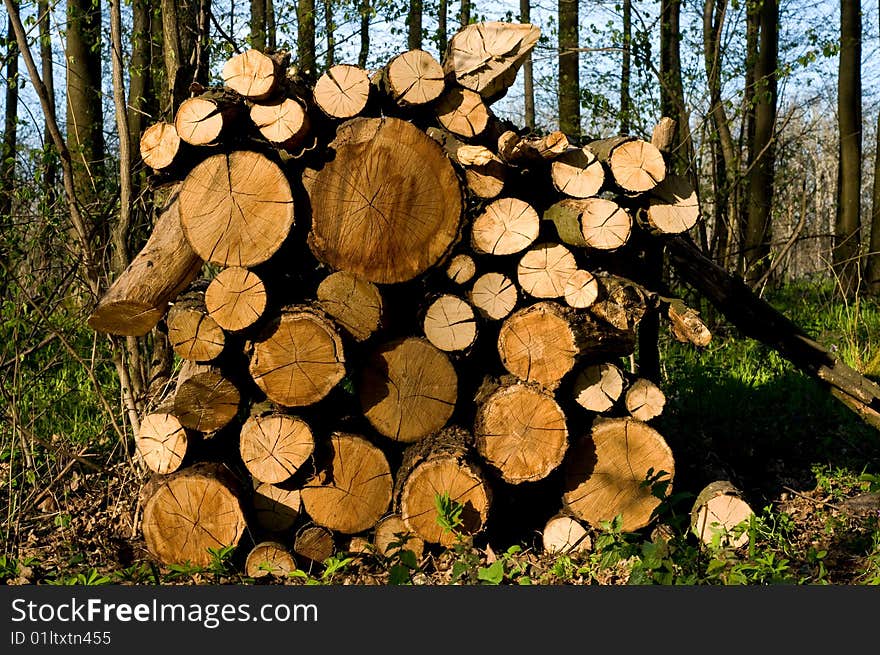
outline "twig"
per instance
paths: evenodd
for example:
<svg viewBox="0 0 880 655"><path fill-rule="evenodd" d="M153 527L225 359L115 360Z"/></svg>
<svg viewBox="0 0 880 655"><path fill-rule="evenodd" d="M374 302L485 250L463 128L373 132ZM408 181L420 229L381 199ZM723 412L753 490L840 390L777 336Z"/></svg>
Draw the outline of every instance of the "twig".
<svg viewBox="0 0 880 655"><path fill-rule="evenodd" d="M783 486L783 489L815 504L820 505L826 506L839 511L842 511L840 506L828 502L815 499L810 497L787 486Z"/></svg>

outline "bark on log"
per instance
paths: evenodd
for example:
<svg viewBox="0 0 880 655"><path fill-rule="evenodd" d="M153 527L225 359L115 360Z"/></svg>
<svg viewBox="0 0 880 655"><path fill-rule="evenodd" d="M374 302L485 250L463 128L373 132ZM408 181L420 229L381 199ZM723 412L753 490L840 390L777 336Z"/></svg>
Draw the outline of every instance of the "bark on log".
<svg viewBox="0 0 880 655"><path fill-rule="evenodd" d="M739 548L749 543L749 532L746 528L737 537L733 530L740 524L748 521L755 513L743 498L742 492L729 481L719 480L711 483L704 487L697 496L691 511L691 531L699 539L702 544L708 546L717 540L717 546Z"/></svg>
<svg viewBox="0 0 880 655"><path fill-rule="evenodd" d="M346 271L338 271L324 278L318 286L316 294L319 306L357 341L365 341L382 326L384 305L381 293L375 284Z"/></svg>
<svg viewBox="0 0 880 655"><path fill-rule="evenodd" d="M648 310L649 300L644 289L639 285L625 278L614 275L603 275L598 278L600 292L599 297L589 308L590 313L620 330L632 330L638 325Z"/></svg>
<svg viewBox="0 0 880 655"><path fill-rule="evenodd" d="M632 229L632 218L628 211L612 200L596 197L580 199L565 199L551 205L544 213L544 219L552 221L556 227L560 240L569 245L607 251L613 251L626 244L630 237Z"/></svg>

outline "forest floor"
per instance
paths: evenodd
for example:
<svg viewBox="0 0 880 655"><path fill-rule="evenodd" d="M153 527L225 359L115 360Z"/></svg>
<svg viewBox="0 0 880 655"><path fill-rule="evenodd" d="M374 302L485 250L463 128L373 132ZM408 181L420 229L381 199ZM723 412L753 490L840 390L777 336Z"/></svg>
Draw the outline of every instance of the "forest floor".
<svg viewBox="0 0 880 655"><path fill-rule="evenodd" d="M34 433L50 434L38 450L47 461L23 458L14 432L3 427L0 460L0 505L4 514L0 582L7 584L431 584L880 584L880 435L773 351L741 336L722 322L715 324L713 342L702 351L670 341L663 342L663 386L668 398L664 414L653 422L675 453L676 469L672 493L661 503L655 523L638 533L621 533L614 522L590 531L591 548L576 554L548 555L541 551L540 530L547 517L520 506L522 532L472 540L461 536L452 548L427 548L419 561L406 552L406 544L391 557L340 550L324 563L306 564L288 578L252 580L241 575L245 547L218 553L209 567L161 566L151 560L138 530L139 507L137 494L143 474L121 451L85 375L62 367L46 353L28 388L15 390L15 411L36 417L28 424ZM819 341L837 352L847 363L876 380L880 374L880 305L866 301L846 305L820 289L793 288L773 294L769 300ZM732 481L756 513L748 526L749 544L739 549L700 547L688 530L689 509L702 485L719 478ZM105 423L102 439L94 439L97 421ZM101 373L112 384L110 367ZM4 330L14 323L4 315Z"/></svg>

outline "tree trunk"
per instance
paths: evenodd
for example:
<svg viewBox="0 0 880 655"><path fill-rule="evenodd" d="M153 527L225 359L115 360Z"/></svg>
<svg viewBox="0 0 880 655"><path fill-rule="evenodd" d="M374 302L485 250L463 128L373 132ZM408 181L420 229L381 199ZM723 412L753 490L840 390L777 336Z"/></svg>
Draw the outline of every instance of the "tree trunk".
<svg viewBox="0 0 880 655"><path fill-rule="evenodd" d="M325 65L328 70L335 65L335 27L334 22L332 0L324 0L324 27L326 43Z"/></svg>
<svg viewBox="0 0 880 655"><path fill-rule="evenodd" d="M266 4L266 32L267 50L274 52L277 48L277 32L275 8L273 0L265 0Z"/></svg>
<svg viewBox="0 0 880 655"><path fill-rule="evenodd" d="M870 233L870 240L867 260L866 283L868 292L875 296L880 296L880 147L875 155L872 199L872 215ZM880 134L880 113L878 113L876 134Z"/></svg>
<svg viewBox="0 0 880 655"><path fill-rule="evenodd" d="M441 58L446 51L448 43L448 28L447 24L448 18L448 0L438 0L437 10L438 12L438 26L436 36L436 42Z"/></svg>
<svg viewBox="0 0 880 655"><path fill-rule="evenodd" d="M580 116L579 54L576 50L579 46L579 33L578 29L579 15L577 0L558 0L558 47L559 51L558 70L558 110L560 131L575 138L581 135Z"/></svg>
<svg viewBox="0 0 880 655"><path fill-rule="evenodd" d="M623 47L621 69L620 96L620 134L627 135L630 131L630 117L631 99L630 95L631 65L632 20L631 16L632 8L632 0L623 0L622 11L622 29Z"/></svg>
<svg viewBox="0 0 880 655"><path fill-rule="evenodd" d="M195 81L207 86L207 60L203 55L199 62L198 52L205 44L205 34L201 34L194 27L200 24L199 0L185 0L179 1L161 0L161 8L167 97L164 108L170 117L175 115L180 104L190 96L190 85Z"/></svg>
<svg viewBox="0 0 880 655"><path fill-rule="evenodd" d="M670 150L670 172L687 173L696 185L696 172L693 168L693 146L691 140L689 125L689 117L684 100L681 68L680 47L680 22L681 0L661 0L660 67L660 110L662 115L675 118L675 135Z"/></svg>
<svg viewBox="0 0 880 655"><path fill-rule="evenodd" d="M307 81L313 81L317 78L315 44L315 25L316 21L314 0L300 0L297 4L297 27L298 31L297 46L297 61L299 74Z"/></svg>
<svg viewBox="0 0 880 655"><path fill-rule="evenodd" d="M252 48L262 51L266 49L267 41L266 37L267 27L267 5L266 0L250 0L250 32L249 41Z"/></svg>
<svg viewBox="0 0 880 655"><path fill-rule="evenodd" d="M54 115L55 109L54 72L52 38L50 31L50 5L48 0L39 0L38 4L40 44L40 53L42 78L47 90L48 97L52 105ZM57 151L54 147L47 118L45 121L43 138L47 155L44 160L44 170L43 177L46 196L45 203L47 207L53 206L56 196L56 186L58 175Z"/></svg>
<svg viewBox="0 0 880 655"><path fill-rule="evenodd" d="M861 8L857 3L841 0L841 48L839 60L838 95L839 143L839 161L837 185L837 207L833 256L834 272L843 293L850 294L856 291L860 282L860 242L862 127L861 40Z"/></svg>
<svg viewBox="0 0 880 655"><path fill-rule="evenodd" d="M530 131L534 131L536 126L534 86L532 54L530 52L523 64L523 81L524 103L524 124ZM520 0L520 21L523 23L531 23L530 15L531 5L531 0Z"/></svg>
<svg viewBox="0 0 880 655"><path fill-rule="evenodd" d="M0 148L0 203L0 226L12 225L11 211L13 206L15 183L15 163L17 159L18 70L18 63L19 55L11 16L9 17L6 38L6 81L5 114L2 148ZM14 3L17 10L18 3Z"/></svg>
<svg viewBox="0 0 880 655"><path fill-rule="evenodd" d="M358 67L366 69L368 63L370 43L370 19L372 15L372 4L371 0L361 0L359 9L360 15L360 45L358 57Z"/></svg>
<svg viewBox="0 0 880 655"><path fill-rule="evenodd" d="M464 27L471 23L471 0L461 0L460 7L459 18L460 26Z"/></svg>
<svg viewBox="0 0 880 655"><path fill-rule="evenodd" d="M421 49L422 45L422 20L423 4L422 0L409 0L409 8L406 21L407 29L407 46L410 50Z"/></svg>

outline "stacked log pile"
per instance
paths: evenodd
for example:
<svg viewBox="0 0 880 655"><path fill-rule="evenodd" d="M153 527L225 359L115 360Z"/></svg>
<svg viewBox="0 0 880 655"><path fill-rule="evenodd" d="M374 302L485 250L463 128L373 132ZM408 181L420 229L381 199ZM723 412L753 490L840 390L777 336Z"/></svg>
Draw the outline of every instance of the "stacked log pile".
<svg viewBox="0 0 880 655"><path fill-rule="evenodd" d="M625 531L647 527L659 501L645 480L674 478L675 460L663 436L649 423L663 411L665 393L634 366L640 321L650 313L663 315L676 338L704 346L711 336L694 311L656 291L643 265L657 237L689 231L699 218L699 206L687 180L668 174L661 128L653 142L627 135L576 142L562 133L532 135L496 117L490 106L503 96L539 35L533 26L484 22L457 32L441 62L422 49L403 52L373 74L348 63L331 67L312 86L302 81L286 53L241 52L227 61L218 88L195 88L171 121L155 123L142 136L141 155L168 196L141 251L95 306L89 324L99 332L130 336L165 330L180 366L169 392L151 400L136 437L137 452L152 475L142 492L142 530L150 552L161 562L207 564L211 549L249 543L248 572L285 571L365 540L384 553L398 532L410 532L419 550L456 539L437 522L436 498L444 493L463 507L461 532L488 536L509 518L499 509L533 493L545 512L541 524L519 527L542 532L547 550L582 548L586 531L621 514Z"/></svg>

